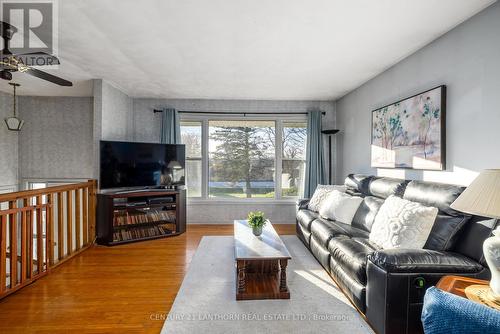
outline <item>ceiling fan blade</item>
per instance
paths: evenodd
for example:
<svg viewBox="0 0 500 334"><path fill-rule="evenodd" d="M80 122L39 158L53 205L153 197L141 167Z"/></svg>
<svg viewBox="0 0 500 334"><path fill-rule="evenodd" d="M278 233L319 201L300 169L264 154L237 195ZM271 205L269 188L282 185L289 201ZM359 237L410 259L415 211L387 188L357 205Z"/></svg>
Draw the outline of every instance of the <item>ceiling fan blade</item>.
<svg viewBox="0 0 500 334"><path fill-rule="evenodd" d="M26 73L44 80L46 80L61 86L73 86L72 82L66 80L48 73L30 67L23 73Z"/></svg>
<svg viewBox="0 0 500 334"><path fill-rule="evenodd" d="M43 52L32 52L34 53L18 54L14 55L14 57L18 57L17 58L22 60L23 64L23 65L30 66L38 66L55 65L59 65L60 63L59 59L56 57L47 53ZM39 61L40 57L44 59L43 63Z"/></svg>

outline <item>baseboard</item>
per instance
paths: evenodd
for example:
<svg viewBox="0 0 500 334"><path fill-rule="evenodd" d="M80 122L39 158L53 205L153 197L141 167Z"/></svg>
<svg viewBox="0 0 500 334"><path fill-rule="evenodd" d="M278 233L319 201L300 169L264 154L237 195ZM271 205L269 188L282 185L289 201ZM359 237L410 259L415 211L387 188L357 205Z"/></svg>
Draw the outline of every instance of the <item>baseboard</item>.
<svg viewBox="0 0 500 334"><path fill-rule="evenodd" d="M233 221L214 222L206 221L186 221L187 225L233 225ZM274 221L273 221L270 222L274 225L295 225L295 222Z"/></svg>

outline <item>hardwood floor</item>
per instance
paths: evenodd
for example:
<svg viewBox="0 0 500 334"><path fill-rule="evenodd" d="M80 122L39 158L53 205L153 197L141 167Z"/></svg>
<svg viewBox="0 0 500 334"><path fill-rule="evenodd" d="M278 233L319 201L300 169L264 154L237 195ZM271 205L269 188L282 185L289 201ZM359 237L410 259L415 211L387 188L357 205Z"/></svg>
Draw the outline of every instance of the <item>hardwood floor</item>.
<svg viewBox="0 0 500 334"><path fill-rule="evenodd" d="M66 333L70 332L87 333L160 333L165 317L172 305L192 257L195 252L202 237L208 235L233 235L233 224L228 225L189 225L186 233L181 236L112 247L95 246L53 270L50 274L18 292L0 301L0 333ZM295 234L295 225L278 225L273 225L279 234Z"/></svg>

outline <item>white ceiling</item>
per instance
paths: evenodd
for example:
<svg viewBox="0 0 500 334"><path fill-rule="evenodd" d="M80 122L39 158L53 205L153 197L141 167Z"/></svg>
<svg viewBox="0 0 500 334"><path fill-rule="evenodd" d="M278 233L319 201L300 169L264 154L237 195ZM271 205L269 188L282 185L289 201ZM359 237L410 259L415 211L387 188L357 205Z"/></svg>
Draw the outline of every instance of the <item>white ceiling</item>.
<svg viewBox="0 0 500 334"><path fill-rule="evenodd" d="M391 66L494 2L494 0L234 0L140 0L59 0L59 54L62 64L59 69L49 72L73 81L75 86L71 88L60 87L23 74L14 74L14 80L23 84L18 93L22 95L91 96L91 78L102 78L113 83L132 97L254 99L333 100L343 95ZM6 81L0 80L0 90L11 92Z"/></svg>

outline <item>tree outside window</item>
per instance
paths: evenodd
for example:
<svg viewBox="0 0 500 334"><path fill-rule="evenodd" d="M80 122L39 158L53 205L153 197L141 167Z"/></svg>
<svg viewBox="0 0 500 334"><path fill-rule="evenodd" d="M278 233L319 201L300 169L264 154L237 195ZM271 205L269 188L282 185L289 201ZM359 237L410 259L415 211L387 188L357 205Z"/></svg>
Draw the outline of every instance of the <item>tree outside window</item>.
<svg viewBox="0 0 500 334"><path fill-rule="evenodd" d="M186 146L186 178L189 197L197 197L247 199L255 198L268 199L295 197L301 196L303 192L305 168L305 149L307 133L306 121L276 120L244 120L227 119L227 120L181 121L181 135L182 141ZM203 168L207 168L205 182L203 176ZM204 146L208 156L203 156Z"/></svg>

